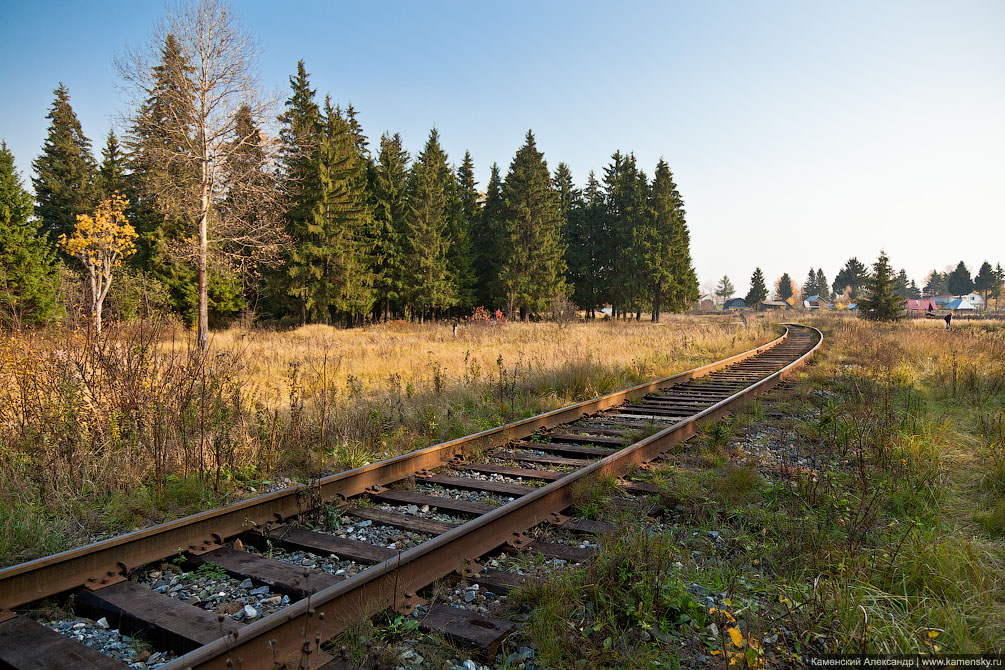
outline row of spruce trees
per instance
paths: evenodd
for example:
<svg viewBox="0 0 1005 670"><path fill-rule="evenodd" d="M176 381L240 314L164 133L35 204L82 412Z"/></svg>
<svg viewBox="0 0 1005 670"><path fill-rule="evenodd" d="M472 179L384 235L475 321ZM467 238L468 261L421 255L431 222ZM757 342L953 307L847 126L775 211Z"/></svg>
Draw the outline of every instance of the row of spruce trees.
<svg viewBox="0 0 1005 670"><path fill-rule="evenodd" d="M538 316L569 300L592 316L601 304L611 304L617 317L687 309L699 295L683 201L667 163L660 159L650 180L631 153L615 152L600 178L591 171L584 189L577 188L565 162L551 171L530 130L504 173L495 163L484 191L479 190L470 153L453 166L434 127L418 155L410 156L399 134L384 134L372 149L352 106L334 106L327 96L320 102L301 60L279 119L278 137L268 138L245 107L238 111L235 126L242 171L262 176L252 192L260 207L249 207L247 226L257 226L253 218L275 216L281 231L280 253L257 264L255 247L242 250L248 263L216 264L209 269L210 314L218 321L246 310L268 319L349 325L389 318L428 319L469 315L476 306L502 310L511 318ZM56 90L43 151L33 163L34 208L25 209L26 197L6 147L0 165L0 220L6 302L19 304L21 321L43 320L51 315L57 265L74 263L55 250L54 240L72 232L77 217L117 191L130 201L128 217L140 235L120 290L141 288L145 296L159 296L170 309L192 320L196 303L196 266L179 251L178 242L193 234L190 225L197 199L191 167L152 158L170 154L153 149L185 144L194 128L177 133L178 120L191 112L174 78L188 66L170 34L153 69L150 95L137 108L122 140L110 131L99 163L95 159L62 83ZM232 192L214 208L239 207L241 194Z"/></svg>
<svg viewBox="0 0 1005 670"><path fill-rule="evenodd" d="M776 299L789 301L794 298L803 301L816 296L828 301L843 298L852 301L866 297L869 293L869 283L874 274L856 257L851 257L840 270L833 283L829 284L822 268L815 269L811 267L802 285L798 286L788 273L783 273L775 283L773 292L769 292L762 269L756 267L750 279L750 288L744 298L747 305L754 306L764 301L771 295ZM941 273L935 270L929 272L924 288L919 288L914 280L909 278L905 269L895 272L890 269L891 293L900 300L945 295L964 295L975 291L986 300L999 298L1005 286L1005 271L1000 263L993 267L987 260L983 262L976 275L972 276L965 263L961 260L955 268ZM725 302L737 292L729 276L724 276L715 287L715 294Z"/></svg>

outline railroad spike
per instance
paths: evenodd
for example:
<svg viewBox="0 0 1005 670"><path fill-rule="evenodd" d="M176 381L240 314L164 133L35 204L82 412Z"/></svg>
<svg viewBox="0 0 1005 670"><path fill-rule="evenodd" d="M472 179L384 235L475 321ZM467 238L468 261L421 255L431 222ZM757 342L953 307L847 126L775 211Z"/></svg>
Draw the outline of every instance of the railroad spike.
<svg viewBox="0 0 1005 670"><path fill-rule="evenodd" d="M458 573L465 577L471 577L482 572L484 566L476 560L468 558L464 560L463 566Z"/></svg>
<svg viewBox="0 0 1005 670"><path fill-rule="evenodd" d="M522 532L513 532L510 538L505 542L504 546L514 550L521 550L528 546L533 540L524 533Z"/></svg>
<svg viewBox="0 0 1005 670"><path fill-rule="evenodd" d="M560 526L565 524L572 518L559 512L552 512L549 517L547 521L551 524L558 526Z"/></svg>

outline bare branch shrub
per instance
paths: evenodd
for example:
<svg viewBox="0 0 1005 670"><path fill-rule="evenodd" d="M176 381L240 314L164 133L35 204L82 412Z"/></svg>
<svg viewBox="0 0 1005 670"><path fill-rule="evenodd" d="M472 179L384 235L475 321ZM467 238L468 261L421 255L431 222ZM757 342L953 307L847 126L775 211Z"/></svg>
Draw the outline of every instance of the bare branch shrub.
<svg viewBox="0 0 1005 670"><path fill-rule="evenodd" d="M208 346L208 267L215 262L238 274L254 272L259 264L277 262L286 240L280 221L281 193L272 175L277 147L276 138L261 131L273 119L278 96L261 96L257 60L261 49L229 5L217 0L200 0L196 3L175 5L155 29L151 44L146 49L131 51L115 65L134 96L133 141L141 147L140 158L151 170L145 185L146 195L162 214L181 221L187 234L173 244L178 257L194 261L199 277L198 345L204 351ZM143 142L143 138L152 136L169 141ZM242 121L250 124L251 132L242 132ZM180 57L165 57L176 49Z"/></svg>

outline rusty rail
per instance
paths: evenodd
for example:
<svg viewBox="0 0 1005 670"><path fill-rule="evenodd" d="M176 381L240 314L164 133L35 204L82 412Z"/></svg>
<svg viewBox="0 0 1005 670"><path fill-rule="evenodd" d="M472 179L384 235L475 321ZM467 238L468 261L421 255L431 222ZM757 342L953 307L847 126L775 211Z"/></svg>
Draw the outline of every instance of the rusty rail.
<svg viewBox="0 0 1005 670"><path fill-rule="evenodd" d="M699 422L719 417L746 400L771 388L805 362L822 343L822 334L814 328L787 323L785 334L762 346L704 366L425 449L324 478L310 488L300 485L16 566L0 570L0 622L17 607L35 600L83 586L98 589L125 579L133 569L183 551L197 555L223 546L229 539L250 530L267 531L304 511L308 491L314 500L340 501L370 492L419 472L447 465L470 452L507 443L620 406L627 401L685 384L678 394L708 406L691 414L690 405L673 425L385 561L201 647L167 664L164 668L225 668L322 667L329 660L320 645L355 621L383 609L412 602L420 589L509 541L518 545L524 531L553 518L571 505L573 485L589 477L624 474L635 465L654 458L695 433ZM687 382L745 362L743 366L697 388ZM641 403L639 413L662 411L656 406Z"/></svg>
<svg viewBox="0 0 1005 670"><path fill-rule="evenodd" d="M181 657L164 666L165 670L242 668L246 669L284 667L317 668L327 659L319 647L356 620L408 600L422 587L459 569L469 560L480 556L572 505L572 485L589 477L624 474L630 468L668 451L673 445L696 434L699 422L719 418L749 399L770 389L806 362L822 343L822 334L815 328L785 323L817 334L817 343L782 368L712 406L615 453L384 562ZM770 350L785 341L791 331L787 328L786 334L767 345L732 358L668 378L473 436L464 440L481 439L488 433L505 434L509 438L531 434L540 427L554 425L547 416L563 416L562 422L605 408L606 400L659 388L678 380L690 379ZM450 452L460 447L463 440L450 442L433 449Z"/></svg>
<svg viewBox="0 0 1005 670"><path fill-rule="evenodd" d="M132 569L184 551L200 553L222 546L227 539L253 529L264 530L302 512L302 500L309 488L302 484L243 501L0 570L0 616L26 603L80 587L98 588L124 579ZM418 471L440 467L466 451L501 445L615 406L650 392L703 376L765 352L785 342L787 333L764 345L710 364L468 436L431 446L424 449L323 478L313 486L325 501L345 499L360 494L373 487L386 485Z"/></svg>

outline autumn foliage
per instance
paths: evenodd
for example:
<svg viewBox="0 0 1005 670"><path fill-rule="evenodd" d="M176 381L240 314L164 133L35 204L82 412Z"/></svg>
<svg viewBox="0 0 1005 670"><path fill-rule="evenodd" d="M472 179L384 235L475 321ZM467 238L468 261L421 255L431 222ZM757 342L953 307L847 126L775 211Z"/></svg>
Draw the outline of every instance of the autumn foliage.
<svg viewBox="0 0 1005 670"><path fill-rule="evenodd" d="M69 238L62 234L59 239L59 245L66 253L79 259L87 272L91 298L91 314L96 330L100 333L102 305L112 282L113 270L136 250L134 242L138 235L126 217L125 210L128 205L127 199L116 192L111 197L100 202L93 216L86 214L78 215L75 229Z"/></svg>

